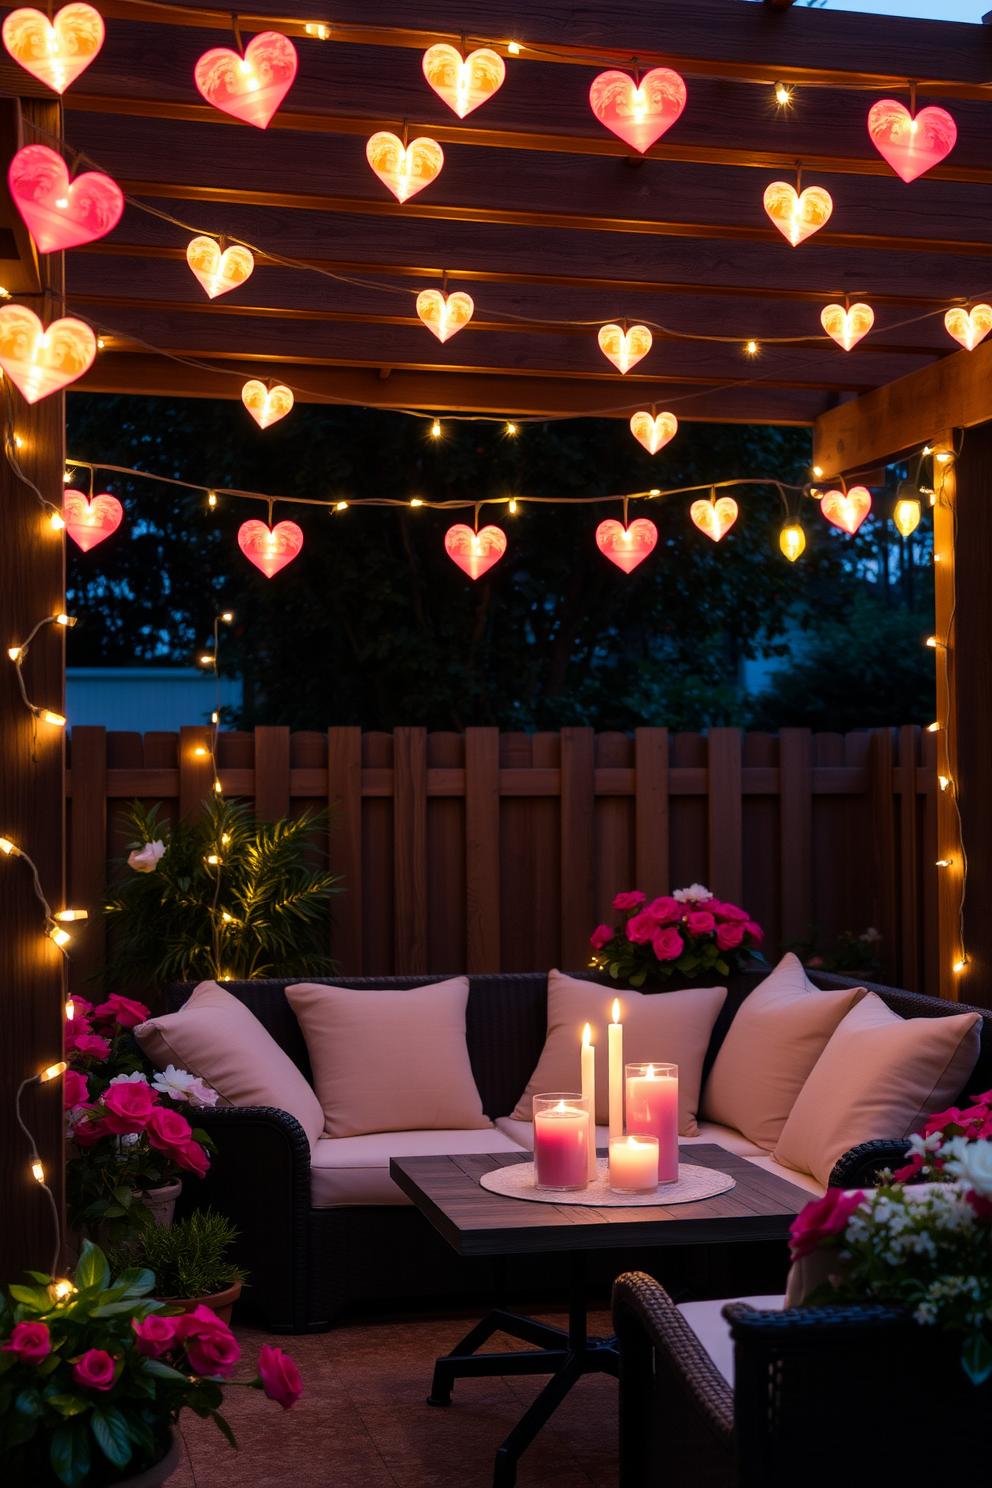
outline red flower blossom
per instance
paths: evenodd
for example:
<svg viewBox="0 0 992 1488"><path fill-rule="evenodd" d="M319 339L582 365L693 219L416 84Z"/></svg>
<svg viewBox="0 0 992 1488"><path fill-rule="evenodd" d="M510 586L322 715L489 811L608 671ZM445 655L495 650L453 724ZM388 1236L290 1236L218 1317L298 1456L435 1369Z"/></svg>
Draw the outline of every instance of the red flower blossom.
<svg viewBox="0 0 992 1488"><path fill-rule="evenodd" d="M110 1053L110 1043L105 1039L88 1031L77 1033L72 1027L67 1027L65 1038L65 1046L67 1051L73 1051L85 1058L92 1058L102 1062L106 1060Z"/></svg>
<svg viewBox="0 0 992 1488"><path fill-rule="evenodd" d="M137 1337L136 1350L146 1357L157 1358L166 1353L176 1346L176 1326L179 1319L151 1313L146 1319L132 1319L132 1326Z"/></svg>
<svg viewBox="0 0 992 1488"><path fill-rule="evenodd" d="M629 919L624 930L628 940L636 944L647 944L658 930L658 923L648 911L643 911Z"/></svg>
<svg viewBox="0 0 992 1488"><path fill-rule="evenodd" d="M169 1154L179 1166L201 1177L204 1176L210 1165L205 1149L195 1141L191 1140L180 1149L172 1149Z"/></svg>
<svg viewBox="0 0 992 1488"><path fill-rule="evenodd" d="M156 1100L155 1094L145 1082L122 1082L109 1086L101 1099L106 1113L104 1119L108 1130L118 1135L135 1134L144 1131Z"/></svg>
<svg viewBox="0 0 992 1488"><path fill-rule="evenodd" d="M105 1002L94 1009L92 1013L94 1021L114 1021L121 1027L129 1029L137 1026L149 1018L149 1009L139 1002L114 993Z"/></svg>
<svg viewBox="0 0 992 1488"><path fill-rule="evenodd" d="M619 911L633 910L645 902L645 895L640 891L628 891L617 894L613 901L613 908Z"/></svg>
<svg viewBox="0 0 992 1488"><path fill-rule="evenodd" d="M600 924L594 931L590 938L590 942L594 949L599 950L612 939L614 932L612 927L605 924Z"/></svg>
<svg viewBox="0 0 992 1488"><path fill-rule="evenodd" d="M744 937L744 925L724 922L717 926L717 945L720 950L730 950L740 946Z"/></svg>
<svg viewBox="0 0 992 1488"><path fill-rule="evenodd" d="M865 1197L862 1191L847 1191L836 1188L829 1188L823 1198L807 1204L790 1226L792 1259L798 1259L812 1253L825 1242L831 1243L835 1237L842 1235L851 1216Z"/></svg>
<svg viewBox="0 0 992 1488"><path fill-rule="evenodd" d="M9 1339L2 1347L2 1351L16 1354L20 1363L37 1367L46 1359L51 1352L50 1334L47 1325L42 1322L20 1322L14 1326Z"/></svg>
<svg viewBox="0 0 992 1488"><path fill-rule="evenodd" d="M70 1069L65 1072L63 1082L63 1089L64 1105L66 1109L77 1106L87 1101L89 1094L87 1078L81 1073L75 1070Z"/></svg>
<svg viewBox="0 0 992 1488"><path fill-rule="evenodd" d="M692 911L685 916L685 927L691 935L702 935L712 932L716 927L715 917L707 911Z"/></svg>
<svg viewBox="0 0 992 1488"><path fill-rule="evenodd" d="M73 1368L73 1378L78 1385L103 1391L108 1391L114 1386L115 1360L104 1350L90 1349L79 1358Z"/></svg>
<svg viewBox="0 0 992 1488"><path fill-rule="evenodd" d="M658 924L672 924L681 917L683 906L676 900L669 896L661 896L648 905L645 912L651 916Z"/></svg>
<svg viewBox="0 0 992 1488"><path fill-rule="evenodd" d="M259 1371L265 1393L269 1398L278 1402L284 1410L291 1410L304 1391L295 1362L280 1349L267 1345L262 1345L259 1358Z"/></svg>
<svg viewBox="0 0 992 1488"><path fill-rule="evenodd" d="M193 1312L177 1319L176 1337L183 1343L190 1366L195 1373L203 1375L229 1375L240 1356L240 1348L229 1328L206 1305L200 1304Z"/></svg>
<svg viewBox="0 0 992 1488"><path fill-rule="evenodd" d="M655 954L660 961L677 960L684 948L684 943L678 929L673 926L658 929L651 942Z"/></svg>

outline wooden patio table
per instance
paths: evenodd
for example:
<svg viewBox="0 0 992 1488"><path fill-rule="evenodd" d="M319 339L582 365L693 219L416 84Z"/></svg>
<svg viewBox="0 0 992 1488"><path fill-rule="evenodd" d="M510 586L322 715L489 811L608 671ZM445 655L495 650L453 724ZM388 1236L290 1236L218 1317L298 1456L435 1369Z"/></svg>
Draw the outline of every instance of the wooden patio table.
<svg viewBox="0 0 992 1488"><path fill-rule="evenodd" d="M495 1306L448 1354L436 1360L429 1405L449 1406L455 1378L549 1373L553 1376L496 1451L493 1488L513 1488L518 1459L578 1379L587 1372L619 1372L615 1338L588 1337L585 1258L589 1251L630 1247L727 1243L787 1238L790 1223L810 1198L809 1193L714 1144L680 1148L681 1161L722 1171L735 1179L734 1189L708 1199L681 1204L623 1208L604 1208L525 1201L492 1193L480 1187L481 1176L497 1167L533 1160L530 1153L392 1158L389 1174L459 1255L497 1257L538 1252L564 1253L569 1259L569 1323L566 1331ZM481 1354L476 1352L497 1330L536 1346L532 1350Z"/></svg>

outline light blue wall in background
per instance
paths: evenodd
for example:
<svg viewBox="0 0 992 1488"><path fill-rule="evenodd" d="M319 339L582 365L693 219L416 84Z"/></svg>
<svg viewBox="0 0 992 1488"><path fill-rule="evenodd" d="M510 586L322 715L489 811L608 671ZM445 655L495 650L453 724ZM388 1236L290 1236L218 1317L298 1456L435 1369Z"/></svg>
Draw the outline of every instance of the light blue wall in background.
<svg viewBox="0 0 992 1488"><path fill-rule="evenodd" d="M66 668L66 712L69 725L102 725L111 730L145 733L151 731L178 731L182 725L198 725L209 721L217 702L214 678L194 668ZM240 708L242 699L241 679L222 678L220 684L221 707Z"/></svg>

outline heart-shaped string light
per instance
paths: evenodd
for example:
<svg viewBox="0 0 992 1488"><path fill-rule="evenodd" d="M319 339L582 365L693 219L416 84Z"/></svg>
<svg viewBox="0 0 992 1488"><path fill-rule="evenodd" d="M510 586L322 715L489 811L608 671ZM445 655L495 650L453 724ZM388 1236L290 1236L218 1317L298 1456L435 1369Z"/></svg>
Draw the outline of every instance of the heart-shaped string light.
<svg viewBox="0 0 992 1488"><path fill-rule="evenodd" d="M962 307L956 307L946 312L944 319L945 327L949 334L967 350L971 351L987 336L992 328L992 306L982 303L971 308L970 312Z"/></svg>
<svg viewBox="0 0 992 1488"><path fill-rule="evenodd" d="M616 366L621 373L625 374L650 351L653 340L651 330L641 325L636 325L627 330L616 324L602 326L598 334L598 343L605 356Z"/></svg>
<svg viewBox="0 0 992 1488"><path fill-rule="evenodd" d="M379 131L369 139L366 149L367 160L374 172L402 203L431 183L439 175L444 163L444 154L440 144L428 137L419 137L406 144L390 131Z"/></svg>
<svg viewBox="0 0 992 1488"><path fill-rule="evenodd" d="M846 351L850 351L868 332L874 324L874 313L871 307L866 304L859 302L847 308L838 304L832 304L824 308L821 314L821 324L829 336Z"/></svg>
<svg viewBox="0 0 992 1488"><path fill-rule="evenodd" d="M872 504L872 499L869 490L862 486L854 486L848 491L831 490L824 494L820 503L822 513L829 522L852 535L856 533L870 511Z"/></svg>
<svg viewBox="0 0 992 1488"><path fill-rule="evenodd" d="M59 154L43 145L29 145L16 152L9 169L8 182L14 201L40 252L49 253L64 250L102 238L115 227L124 211L124 196L113 179L99 172L88 172L76 177L70 185L67 167Z"/></svg>
<svg viewBox="0 0 992 1488"><path fill-rule="evenodd" d="M624 72L610 70L599 74L591 84L589 98L592 111L598 120L638 152L643 153L675 123L683 111L687 98L685 82L677 72L666 68L654 68L637 81Z"/></svg>
<svg viewBox="0 0 992 1488"><path fill-rule="evenodd" d="M85 553L103 541L117 530L123 518L122 504L112 495L103 493L89 499L82 493L68 488L64 493L62 513L65 527L69 535Z"/></svg>
<svg viewBox="0 0 992 1488"><path fill-rule="evenodd" d="M424 53L422 65L425 77L432 88L461 120L490 98L501 86L505 78L505 65L502 58L490 48L482 48L472 51L465 59L451 44L439 43L432 46Z"/></svg>
<svg viewBox="0 0 992 1488"><path fill-rule="evenodd" d="M242 524L238 533L239 546L246 557L270 579L296 557L302 549L304 538L303 532L297 524L291 521L281 521L272 527L257 519L250 519Z"/></svg>
<svg viewBox="0 0 992 1488"><path fill-rule="evenodd" d="M657 544L658 536L656 525L646 518L637 518L627 526L615 519L609 517L598 525L595 536L598 547L607 558L628 575L649 556Z"/></svg>
<svg viewBox="0 0 992 1488"><path fill-rule="evenodd" d="M894 99L882 99L873 105L868 114L868 132L874 146L905 183L909 183L942 161L954 147L957 137L957 129L953 117L941 107L930 105L916 114L914 96L911 111ZM915 85L910 92L915 96Z"/></svg>
<svg viewBox="0 0 992 1488"><path fill-rule="evenodd" d="M473 297L459 290L449 295L434 289L427 289L419 293L416 302L417 315L424 324L443 343L469 323L474 313Z"/></svg>
<svg viewBox="0 0 992 1488"><path fill-rule="evenodd" d="M87 324L71 318L58 319L45 329L35 312L21 305L8 305L0 309L0 366L18 388L28 403L32 404L74 382L88 370L95 358L97 349L95 334Z"/></svg>
<svg viewBox="0 0 992 1488"><path fill-rule="evenodd" d="M3 43L10 56L25 70L58 94L62 94L89 65L100 51L105 37L104 24L99 12L86 3L70 3L62 8L51 21L39 11L31 8L15 9L4 19L2 31Z"/></svg>
<svg viewBox="0 0 992 1488"><path fill-rule="evenodd" d="M826 190L817 186L808 187L800 193L790 182L775 181L766 188L763 199L765 211L775 226L793 246L797 246L822 227L830 217L833 209L832 199Z"/></svg>
<svg viewBox="0 0 992 1488"><path fill-rule="evenodd" d="M276 384L270 388L258 379L250 379L244 385L242 391L242 400L244 405L259 426L264 429L285 417L294 407L294 396L291 389L281 384Z"/></svg>
<svg viewBox="0 0 992 1488"><path fill-rule="evenodd" d="M652 455L656 453L673 439L678 429L678 421L675 415L669 412L663 412L656 415L643 410L634 414L630 420L630 428L635 438Z"/></svg>
<svg viewBox="0 0 992 1488"><path fill-rule="evenodd" d="M188 243L186 255L188 266L211 299L227 293L243 284L252 274L254 267L254 258L249 249L239 244L234 244L224 249L212 238L199 235Z"/></svg>
<svg viewBox="0 0 992 1488"><path fill-rule="evenodd" d="M727 495L717 498L713 497L709 500L701 499L692 503L690 507L690 516L694 525L717 544L737 520L739 510L736 501Z"/></svg>
<svg viewBox="0 0 992 1488"><path fill-rule="evenodd" d="M210 49L198 59L194 71L195 86L208 103L243 122L262 129L266 128L295 79L298 62L295 46L284 36L274 32L262 32L249 42L243 55L224 47Z"/></svg>
<svg viewBox="0 0 992 1488"><path fill-rule="evenodd" d="M471 579L476 580L489 570L505 554L507 543L506 533L500 528L493 525L485 526L478 533L466 524L458 523L447 529L444 541L446 553Z"/></svg>

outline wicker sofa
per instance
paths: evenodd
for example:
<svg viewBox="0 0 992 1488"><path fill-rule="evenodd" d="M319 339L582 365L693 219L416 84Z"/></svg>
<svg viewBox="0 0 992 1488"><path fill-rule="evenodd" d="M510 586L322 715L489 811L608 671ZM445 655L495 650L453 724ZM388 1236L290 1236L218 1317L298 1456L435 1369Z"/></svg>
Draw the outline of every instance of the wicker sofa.
<svg viewBox="0 0 992 1488"><path fill-rule="evenodd" d="M502 1263L458 1257L419 1212L396 1198L337 1200L329 1207L315 1207L310 1145L296 1119L275 1108L221 1108L200 1112L202 1123L219 1151L205 1180L188 1183L179 1209L211 1205L230 1217L240 1232L236 1259L251 1274L246 1299L271 1331L292 1333L325 1330L349 1303L492 1295L493 1288L547 1294L559 1281L554 1257L534 1257ZM540 1056L547 1028L547 977L546 973L471 975L467 1012L467 1046L485 1112L495 1120L512 1111ZM710 1297L783 1290L785 1247L758 1245L708 1248L695 1254L604 1252L597 1259L597 1279L608 1285L619 1272L641 1266L677 1288ZM285 979L225 983L225 987L255 1014L308 1079L312 1079L306 1043L284 993ZM848 1186L871 1182L877 1169L902 1157L903 1143L872 1142L847 1153L834 1170L830 1183ZM704 1068L703 1083L736 1009L768 969L763 966L731 977L727 1001L715 1025ZM876 985L874 989L894 1011L905 1017L937 1017L962 1010L960 1006ZM444 977L325 978L330 984L368 990L417 987ZM992 1023L983 1024L981 1053L966 1092L992 1086ZM179 1009L193 990L191 982L168 989L168 1011ZM811 979L824 988L859 984L819 973ZM393 1155L409 1155L417 1150L395 1133ZM493 1146L475 1150L506 1150L507 1137L498 1131L488 1134ZM727 1142L724 1130L703 1127L701 1139Z"/></svg>

